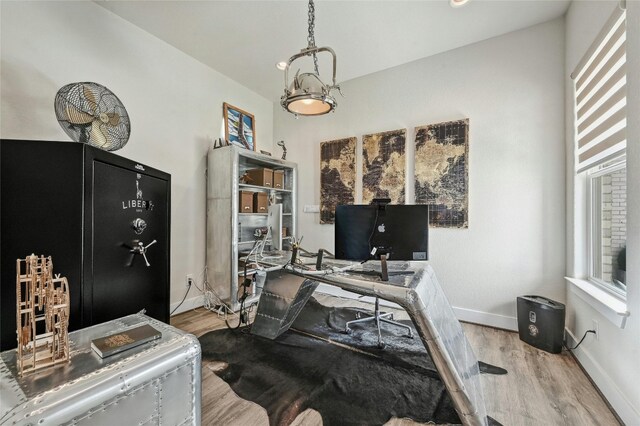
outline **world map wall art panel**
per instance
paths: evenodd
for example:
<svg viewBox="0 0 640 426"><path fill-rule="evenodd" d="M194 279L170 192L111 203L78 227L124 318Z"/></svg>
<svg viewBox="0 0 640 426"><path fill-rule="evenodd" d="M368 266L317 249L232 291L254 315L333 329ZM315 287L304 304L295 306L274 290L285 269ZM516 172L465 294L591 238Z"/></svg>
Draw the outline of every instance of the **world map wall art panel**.
<svg viewBox="0 0 640 426"><path fill-rule="evenodd" d="M406 159L405 149L406 139L406 128L387 132L365 135L362 140L363 150L363 189L362 200L363 204L370 204L374 198L390 198L392 204L405 204L405 181Z"/></svg>
<svg viewBox="0 0 640 426"><path fill-rule="evenodd" d="M321 152L320 159L320 167L321 171L320 176L321 195L320 206L320 224L333 224L335 221L335 209L337 204L354 204L355 198L355 185L356 137L321 142L320 148Z"/></svg>
<svg viewBox="0 0 640 426"><path fill-rule="evenodd" d="M445 122L415 128L415 204L430 204L430 225L434 227L468 228L468 187L469 119Z"/></svg>

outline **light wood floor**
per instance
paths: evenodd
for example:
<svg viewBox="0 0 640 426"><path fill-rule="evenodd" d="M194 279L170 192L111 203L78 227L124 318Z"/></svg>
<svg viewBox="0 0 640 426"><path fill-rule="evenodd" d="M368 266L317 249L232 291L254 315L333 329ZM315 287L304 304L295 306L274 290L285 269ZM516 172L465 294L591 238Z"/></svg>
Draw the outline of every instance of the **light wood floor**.
<svg viewBox="0 0 640 426"><path fill-rule="evenodd" d="M553 425L600 426L620 424L607 405L571 355L565 352L555 355L538 350L519 340L517 333L470 324L463 324L464 330L478 358L483 361L506 368L509 373L503 376L481 375L487 413L504 425ZM203 361L202 370L202 425L269 425L266 410L256 404L239 398L228 385L212 372L221 365ZM199 336L209 331L225 327L225 323L216 314L201 308L172 317L171 325ZM315 293L315 297L323 304L335 306L362 306L371 309L371 305L349 299L343 299ZM298 416L292 425L314 426L323 424L320 415L310 408ZM386 425L405 426L420 424L406 419L393 419ZM407 318L403 311L395 315L400 319Z"/></svg>

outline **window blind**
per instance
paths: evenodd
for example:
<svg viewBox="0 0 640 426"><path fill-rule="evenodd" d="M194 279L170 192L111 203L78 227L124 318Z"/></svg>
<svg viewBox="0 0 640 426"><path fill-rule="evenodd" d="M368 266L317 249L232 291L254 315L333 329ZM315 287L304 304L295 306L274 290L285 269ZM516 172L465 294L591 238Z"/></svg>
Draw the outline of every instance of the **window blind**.
<svg viewBox="0 0 640 426"><path fill-rule="evenodd" d="M576 161L576 172L579 173L623 154L626 149L626 122L627 118L626 105L626 16L624 8L617 8L571 75L574 82Z"/></svg>

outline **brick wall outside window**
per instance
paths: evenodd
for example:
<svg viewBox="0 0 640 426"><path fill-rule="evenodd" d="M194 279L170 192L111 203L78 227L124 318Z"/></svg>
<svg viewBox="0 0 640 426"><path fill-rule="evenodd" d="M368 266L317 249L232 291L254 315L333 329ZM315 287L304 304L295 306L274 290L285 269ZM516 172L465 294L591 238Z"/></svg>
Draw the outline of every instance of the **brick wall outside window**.
<svg viewBox="0 0 640 426"><path fill-rule="evenodd" d="M612 282L612 278L617 278L616 270L618 269L617 260L618 253L626 246L626 171L623 169L602 177L602 252L603 256L602 279L607 282Z"/></svg>

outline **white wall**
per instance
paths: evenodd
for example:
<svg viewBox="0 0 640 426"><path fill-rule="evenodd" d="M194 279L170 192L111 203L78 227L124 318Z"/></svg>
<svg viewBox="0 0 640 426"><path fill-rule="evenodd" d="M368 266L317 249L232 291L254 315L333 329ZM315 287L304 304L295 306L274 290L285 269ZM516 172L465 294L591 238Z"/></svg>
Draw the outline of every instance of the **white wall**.
<svg viewBox="0 0 640 426"><path fill-rule="evenodd" d="M278 108L274 114L274 140L284 139L289 147L289 158L299 164L299 212L305 204L319 204L319 145L321 141L357 135L360 151L361 135L373 132L407 128L408 179L407 186L408 200L413 201L413 142L415 126L465 118L470 118L469 209L469 229L430 229L430 258L446 294L461 318L507 328L515 328L516 297L525 294L540 294L562 302L565 298L563 277L565 265L564 118L564 19L553 21L346 82L342 86L345 98L338 97L339 106L336 113L321 117L296 119ZM305 247L334 249L333 225L319 225L319 214L300 213L299 228ZM359 169L357 192L361 192L361 173Z"/></svg>
<svg viewBox="0 0 640 426"><path fill-rule="evenodd" d="M273 103L269 101L92 2L1 2L1 117L0 134L2 138L59 140L70 140L58 125L53 109L53 100L58 89L69 82L95 81L111 89L126 106L132 125L132 133L128 144L118 154L172 174L171 279L171 295L172 307L181 300L185 290L185 273L201 274L205 264L205 184L206 152L213 139L221 136L222 105L225 101L255 114L258 147L272 152ZM189 296L196 296L195 288Z"/></svg>
<svg viewBox="0 0 640 426"><path fill-rule="evenodd" d="M567 330L578 339L597 321L599 326L598 340L589 336L580 347L574 352L585 369L625 423L629 425L640 425L640 369L637 361L640 357L640 145L640 39L640 1L627 1L627 80L628 84L627 171L627 282L628 286L627 309L630 313L624 329L620 329L574 293L569 286L567 293ZM566 140L567 160L566 164L567 192L567 275L574 277L584 277L586 273L586 244L584 215L579 214L585 202L584 181L574 177L573 84L569 76L618 4L618 1L607 1L579 2L573 1L566 15Z"/></svg>

